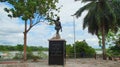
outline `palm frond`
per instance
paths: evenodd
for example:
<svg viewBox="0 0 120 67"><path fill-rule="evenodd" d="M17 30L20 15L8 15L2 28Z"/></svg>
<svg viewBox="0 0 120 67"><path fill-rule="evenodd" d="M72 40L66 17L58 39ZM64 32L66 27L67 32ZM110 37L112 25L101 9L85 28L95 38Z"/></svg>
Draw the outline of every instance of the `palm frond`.
<svg viewBox="0 0 120 67"><path fill-rule="evenodd" d="M109 29L116 30L114 31L118 30L116 24L116 19L118 21L119 20L120 21L117 17L116 14L117 13L119 13L113 9L117 8L114 6L114 8L112 7L110 1L107 0L98 2L97 0L82 0L82 2L88 2L88 1L90 2L86 5L80 8L75 14L75 15L77 18L81 16L82 12L85 12L83 11L88 10L88 12L84 19L83 25L83 29L87 28L88 26L88 32L92 34L96 34L97 35L99 31L100 33L102 29L101 28L101 27L104 23L105 27L104 25L105 33L106 35L109 31ZM118 15L119 19L120 17L120 14L118 14L119 16ZM120 12L120 11L118 8L119 12ZM120 23L118 24L119 26L120 24ZM114 5L113 3L112 5Z"/></svg>
<svg viewBox="0 0 120 67"><path fill-rule="evenodd" d="M98 0L83 0L80 2L90 2L93 1L91 2L96 1Z"/></svg>
<svg viewBox="0 0 120 67"><path fill-rule="evenodd" d="M80 17L83 11L88 10L92 7L94 6L95 2L91 2L86 5L80 8L74 15L76 15L77 18Z"/></svg>

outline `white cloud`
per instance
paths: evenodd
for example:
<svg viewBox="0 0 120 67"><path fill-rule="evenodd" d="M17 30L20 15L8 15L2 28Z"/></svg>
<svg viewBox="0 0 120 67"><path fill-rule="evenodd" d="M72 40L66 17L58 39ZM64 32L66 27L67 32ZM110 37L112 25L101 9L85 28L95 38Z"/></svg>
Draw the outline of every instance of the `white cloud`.
<svg viewBox="0 0 120 67"><path fill-rule="evenodd" d="M3 3L0 3L0 8L1 6L0 13L0 22L1 26L0 27L0 44L15 44L19 42L20 41L22 41L21 37L22 39L21 35L22 37L22 33L21 33L23 30L23 25L19 25L19 19L17 18L12 18L12 19L7 16L8 15L7 12L4 11L4 8L9 7Z"/></svg>

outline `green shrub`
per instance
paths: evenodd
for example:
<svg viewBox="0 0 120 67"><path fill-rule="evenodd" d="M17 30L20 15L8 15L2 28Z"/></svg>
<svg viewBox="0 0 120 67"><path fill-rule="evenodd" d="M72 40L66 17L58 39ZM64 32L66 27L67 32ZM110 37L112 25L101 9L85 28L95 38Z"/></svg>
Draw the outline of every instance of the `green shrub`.
<svg viewBox="0 0 120 67"><path fill-rule="evenodd" d="M22 52L18 52L20 53L16 53L15 55L16 56L12 58L14 59L22 59L23 57L23 56Z"/></svg>
<svg viewBox="0 0 120 67"><path fill-rule="evenodd" d="M77 58L84 57L94 57L95 53L95 51L92 47L88 46L88 44L84 41L77 41L76 43L75 41L76 51L76 56ZM66 48L66 55L70 58L74 57L74 47L70 45L67 45Z"/></svg>
<svg viewBox="0 0 120 67"><path fill-rule="evenodd" d="M118 57L120 57L120 46L118 45L114 45L116 46L111 46L107 51L107 56Z"/></svg>
<svg viewBox="0 0 120 67"><path fill-rule="evenodd" d="M48 58L47 54L43 53L43 51L39 51L38 54L38 55L40 59L44 59Z"/></svg>

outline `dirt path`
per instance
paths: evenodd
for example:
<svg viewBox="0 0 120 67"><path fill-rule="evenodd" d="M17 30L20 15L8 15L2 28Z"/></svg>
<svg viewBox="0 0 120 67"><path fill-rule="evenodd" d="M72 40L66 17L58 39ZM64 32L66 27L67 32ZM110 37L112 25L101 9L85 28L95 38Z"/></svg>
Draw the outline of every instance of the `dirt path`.
<svg viewBox="0 0 120 67"><path fill-rule="evenodd" d="M116 61L105 60L97 59L99 60L91 59L87 58L89 59L75 59L77 60L72 59L68 59L66 60L66 64L64 66L52 65L49 66L48 63L48 61L47 60L38 62L31 62L19 63L21 62L15 63L17 62L14 63L10 62L8 63L0 64L0 67L116 67L120 67L120 60L118 61Z"/></svg>

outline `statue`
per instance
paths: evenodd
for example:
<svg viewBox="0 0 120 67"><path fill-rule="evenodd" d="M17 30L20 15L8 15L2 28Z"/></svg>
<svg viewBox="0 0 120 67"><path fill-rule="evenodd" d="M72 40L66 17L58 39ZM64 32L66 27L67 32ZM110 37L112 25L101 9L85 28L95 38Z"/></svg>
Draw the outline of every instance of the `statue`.
<svg viewBox="0 0 120 67"><path fill-rule="evenodd" d="M56 35L57 36L52 38L54 39L60 39L59 31L60 29L62 33L62 28L60 20L59 22L60 18L58 16L56 20L52 19L50 20L54 21L55 25Z"/></svg>
<svg viewBox="0 0 120 67"><path fill-rule="evenodd" d="M62 28L60 20L59 22L60 18L58 16L56 20L54 20L55 26L56 34L60 34L59 33L60 28L62 33Z"/></svg>

